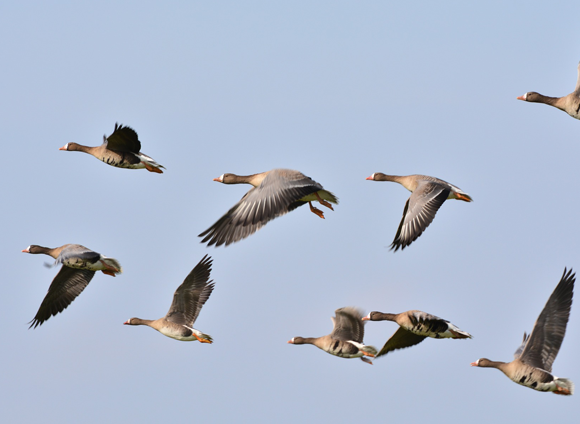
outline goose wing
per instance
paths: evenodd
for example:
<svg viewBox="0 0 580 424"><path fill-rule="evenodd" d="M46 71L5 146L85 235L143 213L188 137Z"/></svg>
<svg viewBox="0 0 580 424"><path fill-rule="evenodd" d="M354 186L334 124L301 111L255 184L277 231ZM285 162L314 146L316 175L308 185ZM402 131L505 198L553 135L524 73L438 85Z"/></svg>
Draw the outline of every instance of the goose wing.
<svg viewBox="0 0 580 424"><path fill-rule="evenodd" d="M570 268L569 272L565 269L560 281L548 300L544 308L538 318L530 335L521 352L520 359L527 364L542 369L551 373L553 362L557 355L564 337L572 303L573 291L575 280L575 274Z"/></svg>
<svg viewBox="0 0 580 424"><path fill-rule="evenodd" d="M47 293L40 306L36 315L32 321L29 328L35 328L51 317L61 312L68 307L90 282L94 275L95 271L71 268L66 266L62 266L59 272L52 281Z"/></svg>
<svg viewBox="0 0 580 424"><path fill-rule="evenodd" d="M388 340L380 351L376 356L377 358L395 350L406 348L416 345L423 341L427 337L417 335L401 327L388 339Z"/></svg>
<svg viewBox="0 0 580 424"><path fill-rule="evenodd" d="M363 316L362 312L355 308L351 307L346 307L335 310L336 317L332 317L334 327L332 332L330 335L332 339L347 341L354 341L359 343L363 343L364 333L364 326L365 322L361 320Z"/></svg>
<svg viewBox="0 0 580 424"><path fill-rule="evenodd" d="M206 254L202 259L193 269L174 293L173 302L168 312L165 317L168 321L191 327L197 318L202 307L211 295L215 284L209 280L212 263L212 258Z"/></svg>
<svg viewBox="0 0 580 424"><path fill-rule="evenodd" d="M449 187L437 182L422 180L407 201L404 209L403 216L391 247L396 252L399 248L403 249L415 241L430 224L433 220L438 210L448 197L451 191Z"/></svg>
<svg viewBox="0 0 580 424"><path fill-rule="evenodd" d="M127 126L119 125L116 122L114 131L106 140L108 149L120 152L133 153L139 153L141 148L141 144L135 131L131 128Z"/></svg>

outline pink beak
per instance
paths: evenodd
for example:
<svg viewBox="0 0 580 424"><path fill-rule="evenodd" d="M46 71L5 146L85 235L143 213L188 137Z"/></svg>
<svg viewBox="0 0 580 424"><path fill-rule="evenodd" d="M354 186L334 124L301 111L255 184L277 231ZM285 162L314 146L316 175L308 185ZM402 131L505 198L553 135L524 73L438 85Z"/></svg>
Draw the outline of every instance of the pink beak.
<svg viewBox="0 0 580 424"><path fill-rule="evenodd" d="M478 366L476 362L473 362L469 364L472 366Z"/></svg>
<svg viewBox="0 0 580 424"><path fill-rule="evenodd" d="M28 249L25 249L20 252L30 253Z"/></svg>
<svg viewBox="0 0 580 424"><path fill-rule="evenodd" d="M525 101L526 100L523 95L522 96L518 96L517 99L520 100Z"/></svg>
<svg viewBox="0 0 580 424"><path fill-rule="evenodd" d="M372 176L370 176L365 179L367 180L373 180Z"/></svg>

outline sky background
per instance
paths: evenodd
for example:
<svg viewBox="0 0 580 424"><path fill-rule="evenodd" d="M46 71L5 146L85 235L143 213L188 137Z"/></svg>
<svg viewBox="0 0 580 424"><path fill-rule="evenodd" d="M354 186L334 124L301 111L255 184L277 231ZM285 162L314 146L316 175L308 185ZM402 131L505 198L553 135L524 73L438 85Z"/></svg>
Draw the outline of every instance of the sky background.
<svg viewBox="0 0 580 424"><path fill-rule="evenodd" d="M0 2L0 129L5 156L0 170L3 186L0 308L3 326L0 354L1 410L6 422L238 422L430 422L463 423L570 421L579 415L580 396L559 397L518 386L497 371L468 366L480 357L508 361L534 323L567 266L580 271L579 176L580 123L557 109L515 100L529 90L560 97L574 90L579 59L578 2L442 2L328 1L50 2ZM280 167L299 170L337 195L341 202L321 220L304 207L273 221L252 236L226 248L206 248L197 237L242 197L250 186L227 186L211 181L223 173L252 174ZM474 336L472 340L431 340L376 360L374 366L333 356L313 347L286 344L294 336L321 336L330 333L335 309L349 305L391 313L417 309L443 317ZM52 258L21 253L30 243L54 247L76 242L120 261L125 272L114 279L99 272L84 292L64 311L33 331L27 329L58 269L42 266ZM433 175L458 186L474 198L474 203L446 201L425 233L405 251L389 252L409 192L397 184L365 181L373 173ZM121 325L130 317L153 319L166 315L176 288L207 252L214 258L212 277L217 285L194 326L215 338L212 345L172 340L148 328ZM109 167L89 155L57 150L69 141L96 147L117 121L138 131L143 151L168 169L163 175ZM580 311L574 302L567 332L553 374L580 382ZM381 347L397 328L394 322L367 323L364 343Z"/></svg>

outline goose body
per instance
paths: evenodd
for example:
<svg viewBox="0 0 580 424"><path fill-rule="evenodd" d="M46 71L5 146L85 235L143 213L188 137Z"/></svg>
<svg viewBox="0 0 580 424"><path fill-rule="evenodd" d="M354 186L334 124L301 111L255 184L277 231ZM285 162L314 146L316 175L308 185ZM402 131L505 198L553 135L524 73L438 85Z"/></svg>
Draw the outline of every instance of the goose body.
<svg viewBox="0 0 580 424"><path fill-rule="evenodd" d="M543 103L559 109L565 112L576 119L580 119L580 62L578 68L578 76L576 86L573 92L563 97L553 97L545 96L536 92L528 92L521 96L517 97L518 100L526 101L528 102Z"/></svg>
<svg viewBox="0 0 580 424"><path fill-rule="evenodd" d="M66 244L57 248L49 248L36 245L32 245L21 251L32 254L45 254L55 259L55 263L63 265L49 287L48 292L43 300L35 317L31 322L30 328L35 328L51 317L63 311L82 292L92 279L96 271L101 271L105 274L113 276L122 272L122 267L116 259L106 257L81 245L75 244Z"/></svg>
<svg viewBox="0 0 580 424"><path fill-rule="evenodd" d="M570 379L556 377L552 373L552 365L561 346L565 333L571 307L575 280L575 274L565 269L561 279L538 318L530 335L524 334L523 342L514 355L514 360L508 363L481 358L471 364L471 366L496 368L503 372L511 380L521 385L540 391L548 391L562 395L572 395L574 391L574 384Z"/></svg>
<svg viewBox="0 0 580 424"><path fill-rule="evenodd" d="M104 136L104 141L102 145L94 147L86 146L76 143L68 143L58 150L73 151L79 151L87 153L107 164L115 167L131 169L146 169L151 172L160 173L164 172L160 169L164 167L151 158L140 151L141 145L136 132L131 127L119 125L116 122L114 132L108 137Z"/></svg>
<svg viewBox="0 0 580 424"><path fill-rule="evenodd" d="M205 255L199 263L195 266L175 292L171 306L167 314L163 317L156 320L149 320L137 318L131 318L123 323L126 325L143 325L148 326L158 331L165 336L181 341L190 341L197 340L203 343L212 343L213 339L209 335L205 334L198 330L193 328L193 326L203 306L210 296L214 288L215 283L209 280L212 263L212 258Z"/></svg>
<svg viewBox="0 0 580 424"><path fill-rule="evenodd" d="M374 357L378 351L372 346L368 346L363 344L364 332L364 323L362 320L362 314L358 309L351 307L346 307L335 310L336 317L332 317L333 326L333 330L331 334L325 336L314 338L294 337L287 343L294 344L311 344L328 353L343 358L360 358L365 362L372 364L371 360L366 357Z"/></svg>
<svg viewBox="0 0 580 424"><path fill-rule="evenodd" d="M394 239L391 245L391 250L397 251L399 248L402 250L418 238L434 219L435 215L443 203L448 199L454 199L471 202L472 198L466 193L457 187L441 179L429 176L421 175L397 176L380 173L374 173L366 180L381 181L389 181L396 182L400 184L412 193L405 205L402 218Z"/></svg>
<svg viewBox="0 0 580 424"><path fill-rule="evenodd" d="M312 206L312 201L316 201L333 210L331 203L338 204L338 199L331 193L323 189L321 185L298 171L285 169L272 169L274 170L247 176L241 176L233 174L224 174L213 180L226 184L236 184L245 183L254 186L242 198L239 202L235 205L213 225L198 236L203 238L201 242L213 246L227 245L241 240L253 234L268 222L293 210L300 206L309 203L311 211L320 217L324 218L323 212Z"/></svg>
<svg viewBox="0 0 580 424"><path fill-rule="evenodd" d="M418 344L428 337L439 339L444 338L463 339L472 337L470 334L460 329L456 326L448 321L427 313L416 310L412 310L397 314L384 313L376 311L371 312L361 320L381 321L386 320L396 322L400 327L386 343L377 355L377 358L395 350L409 347Z"/></svg>

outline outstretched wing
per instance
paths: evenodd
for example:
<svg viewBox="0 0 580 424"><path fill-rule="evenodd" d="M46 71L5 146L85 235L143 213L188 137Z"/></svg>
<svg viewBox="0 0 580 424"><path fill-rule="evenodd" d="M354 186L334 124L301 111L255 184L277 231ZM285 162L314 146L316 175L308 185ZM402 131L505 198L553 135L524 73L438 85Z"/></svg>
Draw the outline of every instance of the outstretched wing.
<svg viewBox="0 0 580 424"><path fill-rule="evenodd" d="M406 348L416 345L423 341L427 337L417 335L401 327L388 339L388 340L380 351L376 356L377 358L395 350Z"/></svg>
<svg viewBox="0 0 580 424"><path fill-rule="evenodd" d="M568 271L565 269L561 279L538 318L521 354L520 359L526 364L551 372L553 362L557 355L564 337L572 303L573 291L575 280L575 274L572 270Z"/></svg>
<svg viewBox="0 0 580 424"><path fill-rule="evenodd" d="M214 245L219 246L223 244L227 245L242 240L257 231L269 221L286 213L300 205L299 200L308 195L323 189L321 185L297 171L281 169L276 169L269 172L259 186L251 189L246 195L213 225L198 236L203 238L202 243L208 242L208 246Z"/></svg>
<svg viewBox="0 0 580 424"><path fill-rule="evenodd" d="M399 248L403 249L415 241L430 224L433 220L438 210L448 197L450 193L450 188L436 182L430 181L421 181L411 195L407 201L404 209L403 216L391 247L396 252Z"/></svg>
<svg viewBox="0 0 580 424"><path fill-rule="evenodd" d="M206 254L202 259L193 269L178 288L174 294L173 302L165 318L171 322L192 327L199 314L202 307L211 295L215 284L209 280L212 263L212 258Z"/></svg>
<svg viewBox="0 0 580 424"><path fill-rule="evenodd" d="M82 292L94 276L95 272L87 270L70 268L71 267L63 266L53 280L48 290L47 294L43 300L36 315L32 321L29 328L35 328L51 317L63 311Z"/></svg>

